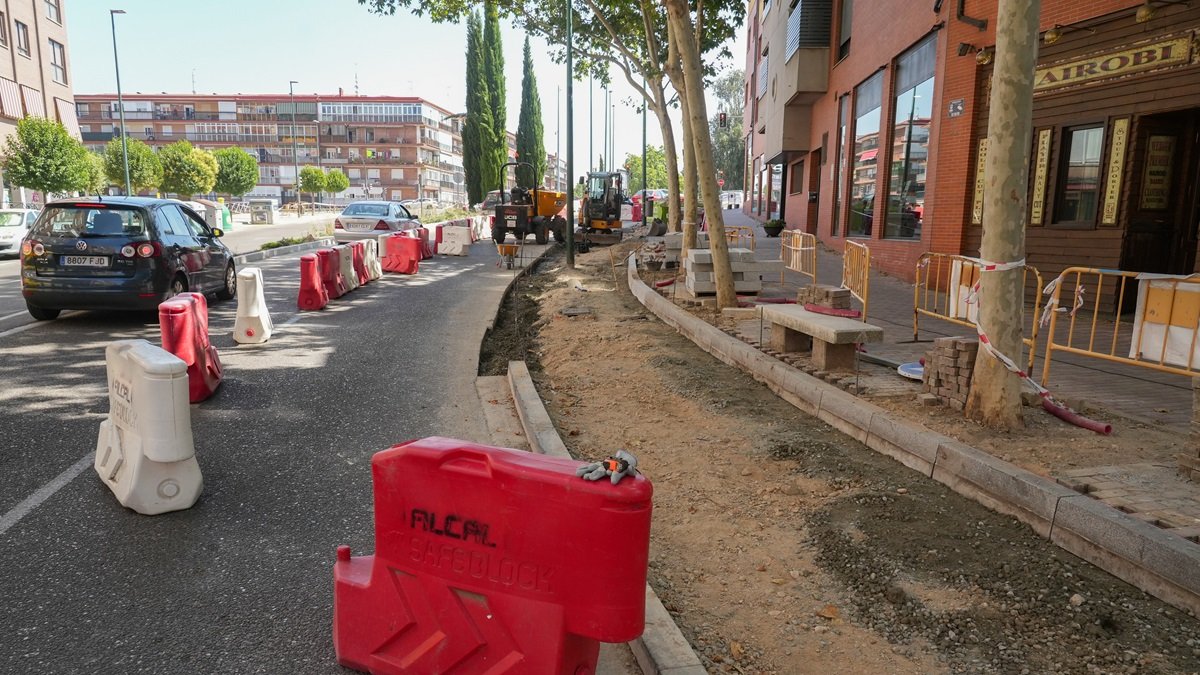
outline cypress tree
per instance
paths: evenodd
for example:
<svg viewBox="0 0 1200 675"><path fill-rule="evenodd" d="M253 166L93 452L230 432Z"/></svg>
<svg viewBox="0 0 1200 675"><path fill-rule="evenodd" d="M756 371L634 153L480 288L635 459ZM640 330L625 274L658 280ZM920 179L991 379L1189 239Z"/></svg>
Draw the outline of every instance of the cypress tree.
<svg viewBox="0 0 1200 675"><path fill-rule="evenodd" d="M524 44L523 61L522 95L516 139L516 147L519 161L529 163L533 168L518 166L516 174L517 185L532 188L541 184L545 173L546 163L540 98L534 73L528 36L526 36Z"/></svg>
<svg viewBox="0 0 1200 675"><path fill-rule="evenodd" d="M480 156L481 152L478 126L479 78L481 70L479 47L481 43L479 20L475 12L471 12L467 18L466 83L466 114L462 129L462 141L463 163L469 204L473 205L482 201L485 194L480 179Z"/></svg>
<svg viewBox="0 0 1200 675"><path fill-rule="evenodd" d="M496 169L497 185L504 179L499 168L508 161L506 123L506 97L503 50L497 9L495 3L489 0L485 4L485 11L483 31L485 72L487 77L488 94L490 103L492 138L491 147ZM484 145L485 153L489 145Z"/></svg>

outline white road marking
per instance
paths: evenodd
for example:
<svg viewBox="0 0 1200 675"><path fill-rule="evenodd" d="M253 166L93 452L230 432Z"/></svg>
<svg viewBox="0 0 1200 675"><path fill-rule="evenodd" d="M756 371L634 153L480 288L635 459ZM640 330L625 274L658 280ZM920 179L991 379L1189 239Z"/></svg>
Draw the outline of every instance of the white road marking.
<svg viewBox="0 0 1200 675"><path fill-rule="evenodd" d="M28 315L28 311L21 311L17 312L4 316L0 317L0 321L2 321L19 316Z"/></svg>
<svg viewBox="0 0 1200 675"><path fill-rule="evenodd" d="M25 516L52 496L59 490L80 474L85 469L93 464L94 453L89 453L81 458L74 464L18 504L0 518L0 536L15 525Z"/></svg>
<svg viewBox="0 0 1200 675"><path fill-rule="evenodd" d="M280 326L287 326L292 325L298 322L304 315L297 314L282 324Z"/></svg>

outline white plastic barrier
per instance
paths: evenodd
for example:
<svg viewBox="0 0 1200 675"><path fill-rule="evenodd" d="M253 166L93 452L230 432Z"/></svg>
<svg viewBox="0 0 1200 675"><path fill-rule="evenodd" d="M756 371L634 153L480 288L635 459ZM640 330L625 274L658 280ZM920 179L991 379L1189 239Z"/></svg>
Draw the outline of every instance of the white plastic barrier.
<svg viewBox="0 0 1200 675"><path fill-rule="evenodd" d="M233 337L240 344L260 344L269 340L273 332L273 325L265 299L261 269L254 267L246 267L237 274L237 290L238 304Z"/></svg>
<svg viewBox="0 0 1200 675"><path fill-rule="evenodd" d="M334 247L338 254L340 271L346 282L349 291L353 291L359 287L358 277L353 264L353 252L351 247L347 245L341 245Z"/></svg>
<svg viewBox="0 0 1200 675"><path fill-rule="evenodd" d="M144 515L152 515L189 508L196 502L203 488L201 471L195 458L190 418L187 364L176 356L144 340L122 340L107 345L106 357L110 410L108 418L100 424L94 468L122 505Z"/></svg>
<svg viewBox="0 0 1200 675"><path fill-rule="evenodd" d="M442 241L438 247L438 253L444 255L463 256L468 255L468 251L471 244L471 235L469 227L453 226L442 227Z"/></svg>
<svg viewBox="0 0 1200 675"><path fill-rule="evenodd" d="M375 239L367 239L364 241L365 247L364 258L364 262L369 279L373 281L382 278L383 272L379 256L378 249L379 245Z"/></svg>

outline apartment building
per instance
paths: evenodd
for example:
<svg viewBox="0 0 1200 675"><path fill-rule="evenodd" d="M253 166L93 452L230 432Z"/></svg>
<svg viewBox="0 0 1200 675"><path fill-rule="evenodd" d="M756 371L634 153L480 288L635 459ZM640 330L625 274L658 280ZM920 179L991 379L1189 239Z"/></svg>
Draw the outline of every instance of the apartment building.
<svg viewBox="0 0 1200 675"><path fill-rule="evenodd" d="M333 198L432 199L452 204L467 204L462 161L461 118L448 110L418 97L348 96L339 91L336 95L298 94L147 94L139 92L124 95L125 121L129 137L139 139L156 149L182 139L209 150L238 145L259 159L260 182L248 196L278 198L285 202L296 199L296 169L309 165L342 170L350 180L350 188ZM76 95L77 114L84 143L93 151L101 151L120 130L120 107L115 94Z"/></svg>
<svg viewBox="0 0 1200 675"><path fill-rule="evenodd" d="M977 255L981 239L988 108L996 40L997 0L914 3L909 0L751 0L747 7L748 29L745 126L747 212L760 219L779 217L837 249L850 239L866 241L878 269L911 279L922 252ZM1177 274L1200 270L1197 238L1200 204L1200 5L1149 0L1043 0L1034 99L1025 258L1049 280L1066 266L1077 265Z"/></svg>

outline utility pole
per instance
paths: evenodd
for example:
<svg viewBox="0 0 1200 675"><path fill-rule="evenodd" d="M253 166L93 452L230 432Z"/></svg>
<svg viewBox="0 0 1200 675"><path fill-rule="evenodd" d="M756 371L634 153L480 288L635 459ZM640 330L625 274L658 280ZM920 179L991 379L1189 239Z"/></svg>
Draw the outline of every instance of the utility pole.
<svg viewBox="0 0 1200 675"><path fill-rule="evenodd" d="M983 229L980 253L983 260L995 263L1012 263L1024 259L1024 232L1027 213L1028 169L1032 131L1033 80L1038 50L1040 0L999 0L997 23L997 40L988 117L988 150L985 162ZM984 272L980 277L978 326L996 351L1017 362L1021 362L1023 294L1023 268ZM992 427L1012 428L1021 426L1021 381L996 358L982 355L987 351L982 344L966 409L968 416Z"/></svg>
<svg viewBox="0 0 1200 675"><path fill-rule="evenodd" d="M294 85L299 81L289 81L289 93L291 108L291 114L292 120L291 129L294 165L294 183L297 205L297 216L302 215L302 204L300 198L300 190L296 128L296 110L294 98Z"/></svg>
<svg viewBox="0 0 1200 675"><path fill-rule="evenodd" d="M593 76L589 73L589 113L588 117L589 135L589 154L588 167L591 172L595 167L594 140L594 123L593 119L594 113L594 87Z"/></svg>
<svg viewBox="0 0 1200 675"><path fill-rule="evenodd" d="M647 223L647 213L649 206L647 198L647 121L646 113L647 102L644 97L641 109L642 117L642 194L641 200L642 210L642 226L645 227ZM643 81L643 91L646 87L646 80L644 76Z"/></svg>
<svg viewBox="0 0 1200 675"><path fill-rule="evenodd" d="M560 132L561 130L561 86L557 86L556 91L556 149L554 157L554 190L562 190L561 181L561 176L559 170L561 158L560 152L561 144Z"/></svg>
<svg viewBox="0 0 1200 675"><path fill-rule="evenodd" d="M567 222L564 229L566 252L566 264L568 269L574 269L575 265L574 226L574 165L573 104L573 8L571 0L564 0L566 11L567 20L565 45L566 49L566 116L568 181L567 190L568 194L567 203Z"/></svg>
<svg viewBox="0 0 1200 675"><path fill-rule="evenodd" d="M125 181L125 196L132 196L127 146L127 132L125 120L123 98L120 80L118 51L114 17L118 14L126 14L125 10L114 9L110 11L114 53L114 61L118 99L123 164Z"/></svg>

